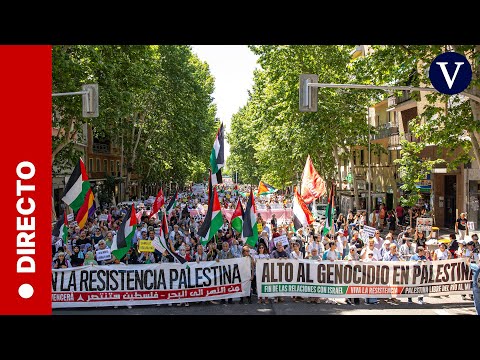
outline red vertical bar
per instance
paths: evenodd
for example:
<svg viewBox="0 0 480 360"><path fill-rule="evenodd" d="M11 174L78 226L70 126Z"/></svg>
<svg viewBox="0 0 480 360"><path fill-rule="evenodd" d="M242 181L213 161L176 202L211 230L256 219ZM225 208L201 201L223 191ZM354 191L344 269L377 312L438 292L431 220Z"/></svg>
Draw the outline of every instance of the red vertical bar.
<svg viewBox="0 0 480 360"><path fill-rule="evenodd" d="M52 206L51 159L51 46L41 46L0 46L0 116L2 127L2 154L0 158L0 167L2 174L2 260L0 264L1 290L0 303L0 314L51 314L51 210Z"/></svg>

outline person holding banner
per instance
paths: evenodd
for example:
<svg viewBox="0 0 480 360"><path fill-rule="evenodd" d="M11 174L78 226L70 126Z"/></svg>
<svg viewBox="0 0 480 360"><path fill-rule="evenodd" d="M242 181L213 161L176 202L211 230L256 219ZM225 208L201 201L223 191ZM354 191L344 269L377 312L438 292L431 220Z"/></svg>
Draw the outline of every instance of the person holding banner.
<svg viewBox="0 0 480 360"><path fill-rule="evenodd" d="M58 253L58 257L57 259L53 261L52 266L53 269L58 269L71 268L72 266L70 262L70 261L65 258L65 254L64 252L60 252Z"/></svg>
<svg viewBox="0 0 480 360"><path fill-rule="evenodd" d="M479 263L477 257L477 261L472 260L474 259L469 258L467 261L467 266L468 264L473 274L472 278L473 282L472 286L474 303L477 315L480 315L480 268ZM472 295L469 296L472 297Z"/></svg>
<svg viewBox="0 0 480 360"><path fill-rule="evenodd" d="M446 249L446 245L443 243L439 243L439 248L434 251L433 258L434 261L445 260L447 260L451 258L451 253Z"/></svg>
<svg viewBox="0 0 480 360"><path fill-rule="evenodd" d="M245 245L242 249L242 257L246 257L250 260L249 261L251 272L251 276L250 281L252 282L252 286L250 288L250 294L247 296L245 298L245 301L248 301L249 304L252 304L251 295L253 291L253 284L256 283L255 278L255 262L253 258L250 254L250 250L249 246ZM243 304L244 303L244 299L243 297L239 300L239 304ZM232 299L228 299L230 304Z"/></svg>
<svg viewBox="0 0 480 360"><path fill-rule="evenodd" d="M415 254L410 257L410 261L416 261L419 266L422 262L427 261L427 259L425 255L425 251L423 247L422 246L418 246L416 250L416 254ZM426 303L423 301L423 296L419 296L418 299L418 303L422 305ZM408 298L408 304L413 304L412 298Z"/></svg>

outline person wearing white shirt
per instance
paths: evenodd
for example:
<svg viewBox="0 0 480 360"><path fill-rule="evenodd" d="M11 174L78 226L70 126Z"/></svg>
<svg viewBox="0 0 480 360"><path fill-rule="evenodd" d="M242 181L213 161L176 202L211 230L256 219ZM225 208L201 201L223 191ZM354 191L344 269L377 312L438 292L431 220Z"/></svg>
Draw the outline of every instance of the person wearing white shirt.
<svg viewBox="0 0 480 360"><path fill-rule="evenodd" d="M337 234L336 239L337 250L341 255L343 259L344 253L344 249L347 243L347 241L346 237L343 236L344 231L342 230L338 230L336 236Z"/></svg>
<svg viewBox="0 0 480 360"><path fill-rule="evenodd" d="M374 238L374 245L379 251L382 248L384 240L380 235L380 231L376 230L375 233L373 240Z"/></svg>
<svg viewBox="0 0 480 360"><path fill-rule="evenodd" d="M290 258L298 260L299 259L303 259L303 254L300 250L300 246L298 242L294 242L293 245L293 249L290 253Z"/></svg>
<svg viewBox="0 0 480 360"><path fill-rule="evenodd" d="M403 238L404 242L400 247L399 251L402 256L406 259L408 260L415 252L415 251L412 245L412 239L407 237L405 237Z"/></svg>
<svg viewBox="0 0 480 360"><path fill-rule="evenodd" d="M436 261L437 260L447 260L451 257L451 253L446 249L446 245L444 243L440 243L439 246L439 248L434 251L433 258L432 260Z"/></svg>
<svg viewBox="0 0 480 360"><path fill-rule="evenodd" d="M380 250L375 247L374 239L373 238L369 238L368 243L368 245L362 249L360 255L360 259L364 261L368 260L371 261L380 261L382 258L380 252ZM373 253L373 257L371 259L367 259L367 257L369 253Z"/></svg>
<svg viewBox="0 0 480 360"><path fill-rule="evenodd" d="M325 252L325 248L318 235L312 235L311 240L307 246L307 257L312 255L312 249L316 249L318 253L317 254L320 258L322 257L324 252Z"/></svg>

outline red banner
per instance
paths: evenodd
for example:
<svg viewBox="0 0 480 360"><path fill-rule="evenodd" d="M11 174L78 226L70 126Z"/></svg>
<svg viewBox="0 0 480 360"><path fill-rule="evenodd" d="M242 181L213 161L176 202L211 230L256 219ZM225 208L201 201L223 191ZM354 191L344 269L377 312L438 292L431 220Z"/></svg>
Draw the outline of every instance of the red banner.
<svg viewBox="0 0 480 360"><path fill-rule="evenodd" d="M0 157L3 181L2 202L2 267L0 273L2 277L2 295L0 299L0 314L51 314L51 210L52 206L51 159L51 71L51 46L0 46L0 70L2 82L0 89L2 109L0 113L4 130L2 140L3 153Z"/></svg>

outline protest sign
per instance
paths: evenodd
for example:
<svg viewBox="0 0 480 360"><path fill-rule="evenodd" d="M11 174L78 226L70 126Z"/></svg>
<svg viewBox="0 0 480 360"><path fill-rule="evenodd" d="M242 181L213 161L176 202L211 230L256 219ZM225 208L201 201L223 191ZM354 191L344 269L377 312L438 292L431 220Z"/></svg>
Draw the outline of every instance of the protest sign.
<svg viewBox="0 0 480 360"><path fill-rule="evenodd" d="M139 249L138 247L139 252L153 252L155 251L155 247L153 245L151 240L139 240L138 245L139 243Z"/></svg>
<svg viewBox="0 0 480 360"><path fill-rule="evenodd" d="M368 241L368 237L373 237L375 236L376 228L364 225L366 226L363 227L363 232L367 235L367 239Z"/></svg>
<svg viewBox="0 0 480 360"><path fill-rule="evenodd" d="M273 296L302 296L315 297L396 298L401 298L419 296L433 296L457 294L472 294L472 275L465 258L442 261L427 261L419 263L411 261L375 262L341 261L330 262L324 261L292 260L257 260L256 269L258 297Z"/></svg>
<svg viewBox="0 0 480 360"><path fill-rule="evenodd" d="M467 221L467 226L469 230L473 230L471 231L475 230L474 226L474 222L473 221L469 221L468 223Z"/></svg>
<svg viewBox="0 0 480 360"><path fill-rule="evenodd" d="M433 219L431 218L419 218L421 217L417 218L417 230L420 231L431 231L432 229Z"/></svg>
<svg viewBox="0 0 480 360"><path fill-rule="evenodd" d="M99 221L108 221L108 214L102 214L100 215L99 216Z"/></svg>
<svg viewBox="0 0 480 360"><path fill-rule="evenodd" d="M109 248L101 250L96 250L96 260L99 261L110 260L111 258L111 252Z"/></svg>
<svg viewBox="0 0 480 360"><path fill-rule="evenodd" d="M74 213L69 213L71 214L67 214L67 221L70 222L74 220Z"/></svg>
<svg viewBox="0 0 480 360"><path fill-rule="evenodd" d="M160 304L235 298L249 295L251 284L250 262L246 257L225 260L183 264L167 263L143 265L126 265L86 266L64 269L52 269L52 308L81 307L116 306Z"/></svg>
<svg viewBox="0 0 480 360"><path fill-rule="evenodd" d="M289 243L288 239L286 235L282 235L280 236L273 239L273 240L276 245L278 241L281 241L283 246L288 246L289 244Z"/></svg>

